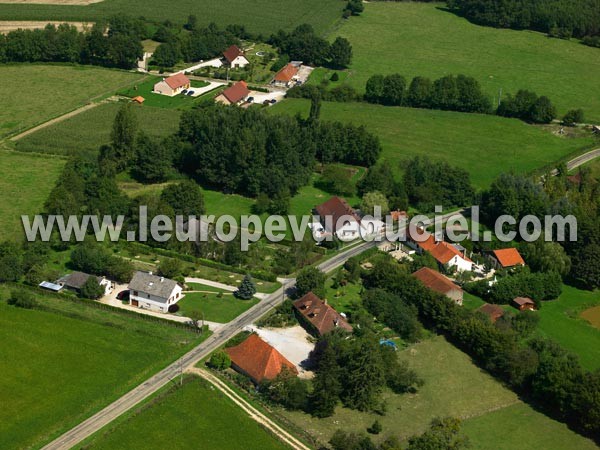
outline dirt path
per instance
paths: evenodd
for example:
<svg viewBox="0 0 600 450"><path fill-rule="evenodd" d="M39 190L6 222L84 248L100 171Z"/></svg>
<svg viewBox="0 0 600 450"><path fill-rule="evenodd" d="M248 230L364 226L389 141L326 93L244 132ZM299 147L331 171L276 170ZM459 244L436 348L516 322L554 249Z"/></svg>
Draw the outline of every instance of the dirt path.
<svg viewBox="0 0 600 450"><path fill-rule="evenodd" d="M57 26L63 23L67 23L76 27L78 31L82 31L88 28L92 28L93 23L79 22L64 22L42 21L0 21L0 34L5 34L11 31L19 29L26 29L30 30L35 29L41 29L45 28L47 24L53 24ZM2 1L0 0L0 4Z"/></svg>
<svg viewBox="0 0 600 450"><path fill-rule="evenodd" d="M213 386L228 397L243 410L248 413L251 418L269 430L291 447L297 450L310 450L307 446L255 408L249 403L218 378L205 370L193 367L188 369L187 372L195 374L210 382Z"/></svg>
<svg viewBox="0 0 600 450"><path fill-rule="evenodd" d="M62 5L66 6L77 5L87 5L104 1L102 0L0 0L0 3L5 4L34 4L57 5Z"/></svg>
<svg viewBox="0 0 600 450"><path fill-rule="evenodd" d="M16 135L9 138L12 141L16 141L25 137L42 129L55 124L63 121L95 107L101 104L103 102L98 102L94 103L89 103L61 116L55 118L36 126Z"/></svg>

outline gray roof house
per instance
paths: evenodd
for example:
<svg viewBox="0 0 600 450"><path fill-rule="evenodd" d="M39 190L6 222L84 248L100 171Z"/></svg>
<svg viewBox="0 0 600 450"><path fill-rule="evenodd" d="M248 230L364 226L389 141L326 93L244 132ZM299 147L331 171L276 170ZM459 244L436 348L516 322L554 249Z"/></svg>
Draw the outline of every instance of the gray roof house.
<svg viewBox="0 0 600 450"><path fill-rule="evenodd" d="M103 286L105 290L105 296L112 290L112 286L110 281L105 278L92 275L82 272L77 271L70 274L64 276L57 280L56 284L63 287L65 289L71 290L79 293L81 289L88 280L91 277L95 278L99 285Z"/></svg>
<svg viewBox="0 0 600 450"><path fill-rule="evenodd" d="M139 271L135 273L128 286L130 292L129 299L130 305L141 308L162 312L168 312L170 306L176 304L182 297L182 287L175 281L170 279L155 275L150 272L143 272Z"/></svg>

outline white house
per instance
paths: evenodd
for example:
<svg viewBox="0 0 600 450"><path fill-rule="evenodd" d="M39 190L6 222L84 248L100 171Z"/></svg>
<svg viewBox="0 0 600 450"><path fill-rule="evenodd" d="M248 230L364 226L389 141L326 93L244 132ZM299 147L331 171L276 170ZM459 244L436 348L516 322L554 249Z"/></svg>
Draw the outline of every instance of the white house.
<svg viewBox="0 0 600 450"><path fill-rule="evenodd" d="M182 297L182 288L176 281L152 274L152 273L137 271L131 281L128 287L130 293L129 298L130 305L145 309L162 312L164 313L168 312L169 306L176 304Z"/></svg>
<svg viewBox="0 0 600 450"><path fill-rule="evenodd" d="M473 270L473 261L466 256L466 250L462 247L456 244L446 242L438 239L433 235L422 228L408 226L406 232L406 244L420 253L427 251L434 257L440 266L445 266L449 268L455 267L458 272Z"/></svg>
<svg viewBox="0 0 600 450"><path fill-rule="evenodd" d="M250 64L249 60L246 57L244 53L240 48L235 45L231 45L228 49L223 52L224 58L228 65L232 68L243 68Z"/></svg>
<svg viewBox="0 0 600 450"><path fill-rule="evenodd" d="M154 85L153 92L162 95L173 96L177 95L183 91L190 88L191 83L188 77L182 73L178 73L173 75L158 82Z"/></svg>
<svg viewBox="0 0 600 450"><path fill-rule="evenodd" d="M315 208L325 232L335 234L341 241L351 241L360 238L361 234L360 218L352 208L348 204L346 201L336 196Z"/></svg>

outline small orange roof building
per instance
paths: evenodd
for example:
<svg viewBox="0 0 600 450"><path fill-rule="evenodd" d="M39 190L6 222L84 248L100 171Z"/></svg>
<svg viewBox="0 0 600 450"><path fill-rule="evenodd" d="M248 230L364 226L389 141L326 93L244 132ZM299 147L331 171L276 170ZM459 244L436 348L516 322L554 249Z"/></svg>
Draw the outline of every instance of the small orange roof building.
<svg viewBox="0 0 600 450"><path fill-rule="evenodd" d="M513 301L513 305L518 309L521 311L528 310L532 311L536 309L536 305L535 303L531 298L527 297L516 297Z"/></svg>
<svg viewBox="0 0 600 450"><path fill-rule="evenodd" d="M275 76L273 82L274 84L287 85L297 74L300 68L291 63L289 63L279 71Z"/></svg>
<svg viewBox="0 0 600 450"><path fill-rule="evenodd" d="M504 309L497 305L486 303L476 310L488 316L491 322L494 323L500 318L504 315Z"/></svg>
<svg viewBox="0 0 600 450"><path fill-rule="evenodd" d="M245 81L239 81L223 91L220 95L215 98L215 101L221 103L228 105L236 105L242 102L249 96L250 92L247 85Z"/></svg>
<svg viewBox="0 0 600 450"><path fill-rule="evenodd" d="M145 98L141 96L136 96L131 99L133 103L134 102L139 104L143 104L145 100Z"/></svg>
<svg viewBox="0 0 600 450"><path fill-rule="evenodd" d="M455 301L456 304L462 305L463 301L463 290L449 279L440 273L427 267L423 267L412 274L412 276L416 278L428 288L434 291L444 295Z"/></svg>
<svg viewBox="0 0 600 450"><path fill-rule="evenodd" d="M507 248L505 249L500 249L492 251L492 258L500 268L508 268L518 266L524 266L525 263L522 257L516 248Z"/></svg>
<svg viewBox="0 0 600 450"><path fill-rule="evenodd" d="M277 377L284 367L288 369L296 375L298 372L294 364L289 361L278 351L260 338L257 334L253 333L244 341L239 345L225 349L231 360L233 368L239 372L251 378L253 382L258 384L265 380L271 380Z"/></svg>
<svg viewBox="0 0 600 450"><path fill-rule="evenodd" d="M310 324L314 329L308 331L316 331L318 335L323 335L332 331L337 328L351 332L353 329L343 316L313 293L310 292L305 295L293 303L294 307Z"/></svg>

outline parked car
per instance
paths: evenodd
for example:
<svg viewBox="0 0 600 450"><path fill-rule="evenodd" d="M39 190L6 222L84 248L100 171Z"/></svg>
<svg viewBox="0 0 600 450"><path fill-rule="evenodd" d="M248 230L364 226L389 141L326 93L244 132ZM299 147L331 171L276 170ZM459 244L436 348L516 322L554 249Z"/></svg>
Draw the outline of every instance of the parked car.
<svg viewBox="0 0 600 450"><path fill-rule="evenodd" d="M247 102L248 103L252 103L254 101L254 97L248 97Z"/></svg>
<svg viewBox="0 0 600 450"><path fill-rule="evenodd" d="M182 95L185 95L188 91L189 90L185 89L181 91Z"/></svg>
<svg viewBox="0 0 600 450"><path fill-rule="evenodd" d="M122 290L124 291L120 291L117 295L116 298L120 300L128 300L129 298L130 293L129 290Z"/></svg>
<svg viewBox="0 0 600 450"><path fill-rule="evenodd" d="M195 92L193 90L189 90L191 91L188 91L186 95L188 96L192 96Z"/></svg>
<svg viewBox="0 0 600 450"><path fill-rule="evenodd" d="M277 103L277 100L276 99L272 99L271 98L270 103L273 104Z"/></svg>

